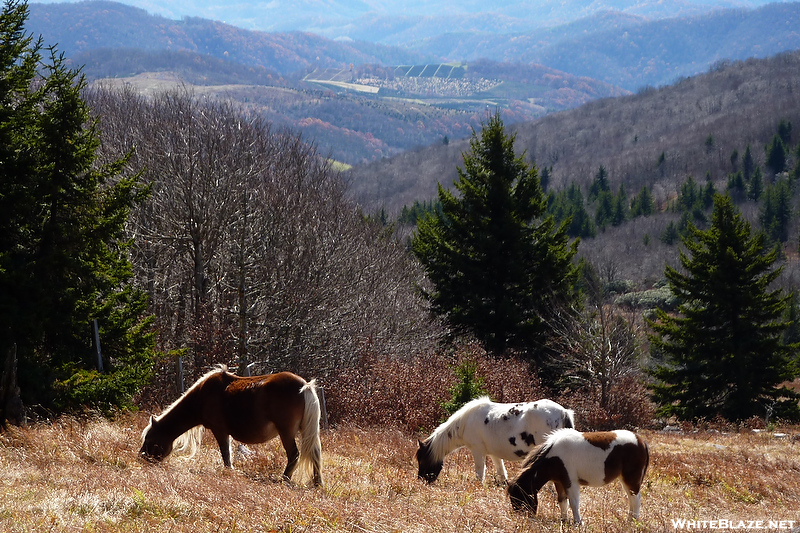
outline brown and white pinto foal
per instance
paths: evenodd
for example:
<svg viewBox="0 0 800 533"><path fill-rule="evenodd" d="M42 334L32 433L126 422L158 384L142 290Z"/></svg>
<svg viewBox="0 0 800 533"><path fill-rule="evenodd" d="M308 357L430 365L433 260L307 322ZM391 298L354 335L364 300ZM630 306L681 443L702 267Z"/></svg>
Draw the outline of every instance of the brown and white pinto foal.
<svg viewBox="0 0 800 533"><path fill-rule="evenodd" d="M581 523L579 508L579 485L596 486L606 485L619 478L628 497L631 517L638 519L641 502L640 492L649 462L649 451L647 443L634 433L624 430L582 433L572 429L560 429L550 434L545 443L534 449L526 459L520 472L510 483L507 489L514 510L529 510L535 515L538 506L537 493L548 481L553 481L556 488L562 521L567 519L567 506L571 507L575 523Z"/></svg>

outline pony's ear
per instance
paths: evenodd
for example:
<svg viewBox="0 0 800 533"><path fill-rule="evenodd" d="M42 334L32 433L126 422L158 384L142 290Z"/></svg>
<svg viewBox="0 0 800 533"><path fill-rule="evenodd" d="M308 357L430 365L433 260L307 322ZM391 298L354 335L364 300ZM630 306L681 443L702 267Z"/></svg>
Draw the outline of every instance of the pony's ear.
<svg viewBox="0 0 800 533"><path fill-rule="evenodd" d="M419 448L423 448L424 446L424 444L419 438L418 441Z"/></svg>

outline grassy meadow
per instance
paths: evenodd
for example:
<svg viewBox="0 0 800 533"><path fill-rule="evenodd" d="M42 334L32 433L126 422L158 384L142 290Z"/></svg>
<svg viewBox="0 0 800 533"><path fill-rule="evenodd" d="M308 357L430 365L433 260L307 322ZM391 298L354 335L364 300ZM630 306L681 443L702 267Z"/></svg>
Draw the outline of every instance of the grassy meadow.
<svg viewBox="0 0 800 533"><path fill-rule="evenodd" d="M673 520L727 520L736 525L768 526L771 519L783 531L800 530L800 439L797 428L780 428L784 434L704 431L679 433L640 432L650 444L651 462L643 493L641 521L633 525L627 519L627 501L617 483L603 488L581 488L581 510L584 522L580 527L560 522L554 492L547 487L540 494L539 515L532 517L513 512L503 489L489 482L482 486L474 478L471 455L464 449L448 456L440 479L429 487L416 478L416 436L397 429L364 429L344 426L322 433L324 489L309 489L280 482L286 458L278 440L250 448L255 454L237 459L233 472L224 470L216 444L207 431L201 451L191 460L172 457L161 465L151 465L137 459L140 435L147 420L143 413L115 421L66 419L0 432L0 531L107 532L227 532L242 531L265 532L528 532L573 531L606 532L637 531L676 531ZM510 476L517 471L517 463L508 464Z"/></svg>

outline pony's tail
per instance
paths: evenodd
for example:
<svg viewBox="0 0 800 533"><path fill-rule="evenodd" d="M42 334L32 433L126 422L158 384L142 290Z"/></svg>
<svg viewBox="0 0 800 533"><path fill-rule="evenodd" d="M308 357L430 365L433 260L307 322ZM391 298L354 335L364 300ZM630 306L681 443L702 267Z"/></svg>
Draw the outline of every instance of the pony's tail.
<svg viewBox="0 0 800 533"><path fill-rule="evenodd" d="M574 410L570 409L565 409L563 416L563 426L561 427L575 429L575 417Z"/></svg>
<svg viewBox="0 0 800 533"><path fill-rule="evenodd" d="M196 453L202 441L203 429L203 425L198 425L179 436L173 443L172 453L188 458L192 458Z"/></svg>
<svg viewBox="0 0 800 533"><path fill-rule="evenodd" d="M312 479L315 486L322 486L321 467L321 445L319 433L320 429L321 408L316 389L316 381L312 379L299 390L303 396L305 405L304 412L300 427L301 436L300 443L300 452L298 468L302 482Z"/></svg>

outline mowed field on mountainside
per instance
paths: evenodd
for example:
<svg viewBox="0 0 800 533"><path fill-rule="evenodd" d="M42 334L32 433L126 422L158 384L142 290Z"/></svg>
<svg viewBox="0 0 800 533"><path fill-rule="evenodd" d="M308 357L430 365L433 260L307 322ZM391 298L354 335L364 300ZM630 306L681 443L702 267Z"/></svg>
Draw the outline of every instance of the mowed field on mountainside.
<svg viewBox="0 0 800 533"><path fill-rule="evenodd" d="M540 494L540 513L534 517L512 511L504 489L492 483L480 484L474 478L471 454L463 449L448 456L440 479L430 486L417 479L414 457L417 436L392 428L369 429L342 426L322 433L324 489L309 489L279 481L286 459L278 440L249 448L255 453L234 463L234 470L223 469L218 449L207 431L201 451L191 460L172 457L162 465L152 465L137 459L141 432L148 419L143 413L112 421L63 419L26 428L11 428L0 435L0 530L8 532L48 531L71 532L207 531L364 532L538 532L566 530L608 532L637 531L680 531L679 521L706 521L705 530L722 525L762 526L764 530L791 531L800 527L800 427L780 428L776 431L641 431L650 446L651 462L643 492L641 520L633 525L627 519L627 501L617 483L603 488L581 488L582 527L561 523L553 490L546 486ZM518 462L507 465L512 476L519 469Z"/></svg>

